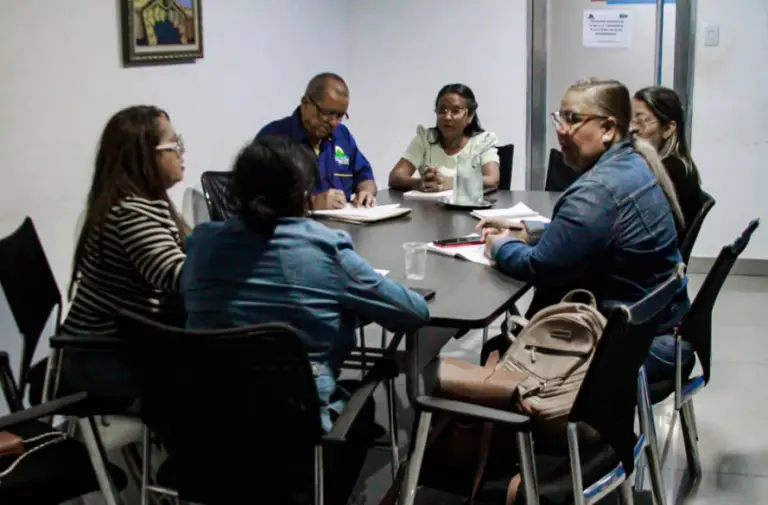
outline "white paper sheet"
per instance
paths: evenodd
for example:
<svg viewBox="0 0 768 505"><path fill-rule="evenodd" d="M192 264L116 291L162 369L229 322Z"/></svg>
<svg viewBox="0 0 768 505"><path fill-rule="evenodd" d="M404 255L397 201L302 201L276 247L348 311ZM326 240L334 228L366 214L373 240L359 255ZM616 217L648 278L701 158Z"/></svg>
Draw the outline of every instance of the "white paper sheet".
<svg viewBox="0 0 768 505"><path fill-rule="evenodd" d="M347 204L346 208L329 210L319 210L313 211L313 215L323 216L356 217L362 216L369 217L378 217L385 216L392 213L392 211L399 208L401 204L394 204L380 205L368 208L364 207L360 207L358 208L351 204Z"/></svg>
<svg viewBox="0 0 768 505"><path fill-rule="evenodd" d="M612 10L605 9L601 10L585 10L583 16L583 29L582 38L584 47L593 48L603 48L607 49L620 48L630 48L631 44L631 37L632 19L630 11Z"/></svg>
<svg viewBox="0 0 768 505"><path fill-rule="evenodd" d="M552 221L548 218L541 215L520 201L512 207L504 209L498 209L476 210L470 214L477 219L499 219L522 220L538 221L546 223Z"/></svg>
<svg viewBox="0 0 768 505"><path fill-rule="evenodd" d="M376 273L380 274L378 275L386 276L388 275L390 271L388 270L379 269L375 269Z"/></svg>
<svg viewBox="0 0 768 505"><path fill-rule="evenodd" d="M409 191L403 194L403 197L407 199L436 201L442 198L451 197L453 194L453 190L452 189L439 192L424 192L415 190Z"/></svg>
<svg viewBox="0 0 768 505"><path fill-rule="evenodd" d="M488 266L492 266L492 261L484 255L484 251L485 245L483 244L452 247L439 247L430 242L427 246L428 251L447 256L449 256Z"/></svg>

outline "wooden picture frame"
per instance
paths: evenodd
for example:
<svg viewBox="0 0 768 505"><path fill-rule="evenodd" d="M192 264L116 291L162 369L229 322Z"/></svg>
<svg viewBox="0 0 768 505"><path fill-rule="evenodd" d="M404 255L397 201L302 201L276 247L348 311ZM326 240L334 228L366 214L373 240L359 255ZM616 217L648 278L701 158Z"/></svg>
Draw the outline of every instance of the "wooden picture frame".
<svg viewBox="0 0 768 505"><path fill-rule="evenodd" d="M123 41L123 64L129 65L171 62L188 62L203 58L202 0L120 0L121 6Z"/></svg>

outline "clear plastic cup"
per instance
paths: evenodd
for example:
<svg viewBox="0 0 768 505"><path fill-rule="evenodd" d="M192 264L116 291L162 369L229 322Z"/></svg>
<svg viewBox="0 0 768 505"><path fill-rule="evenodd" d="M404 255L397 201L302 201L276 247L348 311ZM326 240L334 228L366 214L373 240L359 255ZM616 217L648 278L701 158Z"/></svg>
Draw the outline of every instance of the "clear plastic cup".
<svg viewBox="0 0 768 505"><path fill-rule="evenodd" d="M403 247L405 251L405 261L406 279L411 280L422 280L425 278L427 253L427 244L411 242L403 244Z"/></svg>

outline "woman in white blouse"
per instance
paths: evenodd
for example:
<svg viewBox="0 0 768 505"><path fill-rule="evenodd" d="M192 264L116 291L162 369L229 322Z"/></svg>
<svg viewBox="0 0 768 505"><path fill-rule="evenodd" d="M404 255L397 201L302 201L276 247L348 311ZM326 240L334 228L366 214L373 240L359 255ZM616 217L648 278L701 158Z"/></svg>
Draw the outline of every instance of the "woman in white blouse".
<svg viewBox="0 0 768 505"><path fill-rule="evenodd" d="M496 146L498 140L496 135L481 128L477 114L478 105L473 92L469 87L462 84L450 84L443 87L438 94L435 105L436 127L426 128L420 125L417 129L417 135L411 142L406 152L390 172L389 187L403 191L416 190L434 192L452 189L456 169L466 169L465 164L470 166L480 164L482 171L484 189L495 189L499 184L499 159Z"/></svg>

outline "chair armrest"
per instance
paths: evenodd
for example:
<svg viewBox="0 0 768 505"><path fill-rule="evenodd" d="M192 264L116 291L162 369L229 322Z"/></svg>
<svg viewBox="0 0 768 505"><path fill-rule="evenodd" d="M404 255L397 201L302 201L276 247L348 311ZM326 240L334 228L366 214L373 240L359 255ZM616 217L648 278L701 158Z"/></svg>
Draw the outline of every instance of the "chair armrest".
<svg viewBox="0 0 768 505"><path fill-rule="evenodd" d="M335 421L332 429L324 438L325 441L333 443L344 442L348 433L354 422L373 393L382 381L394 378L399 375L399 368L395 360L388 358L383 358L378 360L372 368L363 379L361 386L353 393L346 406Z"/></svg>
<svg viewBox="0 0 768 505"><path fill-rule="evenodd" d="M527 416L516 413L505 411L464 402L428 396L419 396L416 401L419 408L429 412L448 412L453 414L481 419L487 421L502 423L510 426L517 431L529 431L531 428L531 419Z"/></svg>
<svg viewBox="0 0 768 505"><path fill-rule="evenodd" d="M111 336L97 335L89 335L67 336L58 335L50 338L50 348L56 349L97 350L95 349L107 350L120 348L124 343L120 338Z"/></svg>
<svg viewBox="0 0 768 505"><path fill-rule="evenodd" d="M0 431L27 422L59 414L62 411L84 401L89 395L85 392L80 392L55 400L38 405L0 418Z"/></svg>
<svg viewBox="0 0 768 505"><path fill-rule="evenodd" d="M10 411L14 413L23 409L23 405L20 393L19 388L14 379L10 363L9 355L5 351L0 351L0 388L2 391Z"/></svg>

